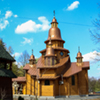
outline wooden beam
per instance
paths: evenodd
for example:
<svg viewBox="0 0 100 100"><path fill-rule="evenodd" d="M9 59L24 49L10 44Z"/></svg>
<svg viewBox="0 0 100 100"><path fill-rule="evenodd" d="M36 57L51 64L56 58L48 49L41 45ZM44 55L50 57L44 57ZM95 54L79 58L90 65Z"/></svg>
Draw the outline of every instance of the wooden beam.
<svg viewBox="0 0 100 100"><path fill-rule="evenodd" d="M12 72L12 62L10 62L10 69Z"/></svg>
<svg viewBox="0 0 100 100"><path fill-rule="evenodd" d="M6 67L7 63L6 61L4 64L4 66L5 70L7 66Z"/></svg>

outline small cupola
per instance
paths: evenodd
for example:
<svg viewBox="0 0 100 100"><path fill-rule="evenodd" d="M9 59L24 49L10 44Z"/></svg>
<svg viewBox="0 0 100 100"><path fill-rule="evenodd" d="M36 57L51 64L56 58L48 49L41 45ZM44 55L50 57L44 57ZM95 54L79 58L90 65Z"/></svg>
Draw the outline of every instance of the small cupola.
<svg viewBox="0 0 100 100"><path fill-rule="evenodd" d="M53 47L52 49L51 37L48 44L48 48L46 49L46 53L45 57L55 56L54 51Z"/></svg>
<svg viewBox="0 0 100 100"><path fill-rule="evenodd" d="M56 19L55 18L55 9L54 11L54 18L53 18L51 23L51 27L58 27L58 23Z"/></svg>
<svg viewBox="0 0 100 100"><path fill-rule="evenodd" d="M80 51L80 47L78 47L78 51L76 59L77 59L77 63L81 64L82 63L82 59L83 59L82 55Z"/></svg>
<svg viewBox="0 0 100 100"><path fill-rule="evenodd" d="M51 23L51 27L58 27L58 23L56 19L55 20L55 15L54 18L53 18Z"/></svg>
<svg viewBox="0 0 100 100"><path fill-rule="evenodd" d="M56 61L56 55L55 57L54 49L52 47L51 38L51 36L48 44L48 48L46 49L45 62L46 67L47 66L51 66L55 64L56 63L55 59Z"/></svg>
<svg viewBox="0 0 100 100"><path fill-rule="evenodd" d="M35 64L35 58L33 54L33 48L32 51L32 55L30 56L29 63L31 65Z"/></svg>

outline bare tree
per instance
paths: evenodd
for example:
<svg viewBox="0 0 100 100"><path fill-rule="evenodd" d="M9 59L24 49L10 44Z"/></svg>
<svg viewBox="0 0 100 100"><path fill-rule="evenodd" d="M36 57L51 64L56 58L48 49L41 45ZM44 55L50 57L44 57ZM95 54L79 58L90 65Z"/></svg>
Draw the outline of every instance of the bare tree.
<svg viewBox="0 0 100 100"><path fill-rule="evenodd" d="M6 90L1 88L0 91L1 100L5 100L3 99L6 98Z"/></svg>
<svg viewBox="0 0 100 100"><path fill-rule="evenodd" d="M13 54L14 51L10 45L7 50L10 54Z"/></svg>
<svg viewBox="0 0 100 100"><path fill-rule="evenodd" d="M99 43L100 43L100 14L98 18L98 19L93 20L93 24L95 28L94 30L90 30L91 35L92 39L96 44Z"/></svg>
<svg viewBox="0 0 100 100"><path fill-rule="evenodd" d="M96 44L100 45L100 14L98 14L98 18L94 19L92 22L94 26L93 30L91 29L91 30L89 30L91 34L92 41ZM100 61L100 47L97 47L97 49L96 49L97 52L96 51L94 55L96 55L98 57L93 60L96 62ZM98 7L100 7L100 3L98 3ZM100 9L100 8L99 9Z"/></svg>
<svg viewBox="0 0 100 100"><path fill-rule="evenodd" d="M24 66L28 63L29 63L29 59L30 57L26 50L20 55L20 57L18 59L18 63L21 64L19 65L23 67L21 67L20 68L20 72L22 75L23 76L25 76L25 70L22 70L21 69L23 69Z"/></svg>
<svg viewBox="0 0 100 100"><path fill-rule="evenodd" d="M19 63L24 67L26 64L27 62L28 64L29 60L30 57L26 50L20 55L20 56L18 60Z"/></svg>

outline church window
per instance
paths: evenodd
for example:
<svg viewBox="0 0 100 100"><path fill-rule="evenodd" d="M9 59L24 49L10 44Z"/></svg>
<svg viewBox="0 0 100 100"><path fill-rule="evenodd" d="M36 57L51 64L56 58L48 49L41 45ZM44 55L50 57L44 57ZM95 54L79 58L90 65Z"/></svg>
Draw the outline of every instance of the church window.
<svg viewBox="0 0 100 100"><path fill-rule="evenodd" d="M54 56L52 59L52 65L54 65Z"/></svg>
<svg viewBox="0 0 100 100"><path fill-rule="evenodd" d="M48 57L48 66L50 66L50 57Z"/></svg>
<svg viewBox="0 0 100 100"><path fill-rule="evenodd" d="M49 80L45 80L45 85L50 85L50 81Z"/></svg>
<svg viewBox="0 0 100 100"><path fill-rule="evenodd" d="M61 51L60 54L62 56L65 54Z"/></svg>
<svg viewBox="0 0 100 100"><path fill-rule="evenodd" d="M57 62L55 58L54 63L55 65Z"/></svg>
<svg viewBox="0 0 100 100"><path fill-rule="evenodd" d="M46 64L46 57L45 59L45 66Z"/></svg>
<svg viewBox="0 0 100 100"><path fill-rule="evenodd" d="M48 60L46 57L46 65L47 67Z"/></svg>
<svg viewBox="0 0 100 100"><path fill-rule="evenodd" d="M73 74L72 79L72 85L75 85L75 76Z"/></svg>
<svg viewBox="0 0 100 100"><path fill-rule="evenodd" d="M78 58L78 63L81 63L82 61L82 59L80 58Z"/></svg>
<svg viewBox="0 0 100 100"><path fill-rule="evenodd" d="M46 53L44 51L43 55L44 57Z"/></svg>

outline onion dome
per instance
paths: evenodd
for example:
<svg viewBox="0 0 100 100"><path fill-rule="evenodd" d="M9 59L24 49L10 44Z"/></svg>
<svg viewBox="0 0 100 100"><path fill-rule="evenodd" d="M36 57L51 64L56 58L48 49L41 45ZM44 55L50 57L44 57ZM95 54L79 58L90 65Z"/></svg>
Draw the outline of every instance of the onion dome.
<svg viewBox="0 0 100 100"><path fill-rule="evenodd" d="M60 40L62 40L61 36L60 29L55 27L51 27L53 28L50 28L49 33L48 41L50 38L51 35L51 39Z"/></svg>
<svg viewBox="0 0 100 100"><path fill-rule="evenodd" d="M56 21L55 16L52 20L51 25L53 23L57 23L58 25L57 19Z"/></svg>
<svg viewBox="0 0 100 100"><path fill-rule="evenodd" d="M81 52L80 51L80 47L78 47L79 51L78 51L76 59L77 58L83 58Z"/></svg>
<svg viewBox="0 0 100 100"><path fill-rule="evenodd" d="M79 51L77 54L77 58L83 58L81 53Z"/></svg>
<svg viewBox="0 0 100 100"><path fill-rule="evenodd" d="M52 48L47 48L45 57L50 56L55 56L54 51L54 49Z"/></svg>
<svg viewBox="0 0 100 100"><path fill-rule="evenodd" d="M53 47L52 49L51 37L48 44L48 48L46 49L46 53L45 57L51 56L55 56L54 51Z"/></svg>
<svg viewBox="0 0 100 100"><path fill-rule="evenodd" d="M29 60L34 60L35 58L33 54L31 55Z"/></svg>
<svg viewBox="0 0 100 100"><path fill-rule="evenodd" d="M51 29L50 27L48 38L45 42L46 43L50 40L50 36L51 36L51 40L59 40L64 42L65 44L65 41L63 39L62 41L60 29L58 27L58 23L56 19L54 18L56 17L54 17L51 23Z"/></svg>
<svg viewBox="0 0 100 100"><path fill-rule="evenodd" d="M35 58L33 54L33 48L32 50L32 55L30 57L29 61L32 61L33 60L34 62Z"/></svg>

